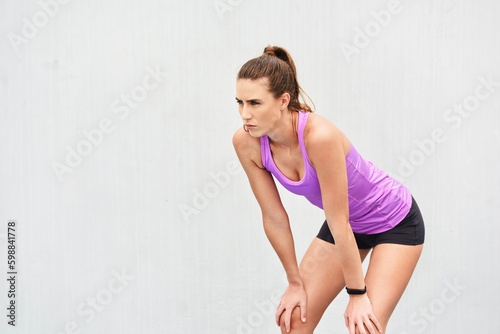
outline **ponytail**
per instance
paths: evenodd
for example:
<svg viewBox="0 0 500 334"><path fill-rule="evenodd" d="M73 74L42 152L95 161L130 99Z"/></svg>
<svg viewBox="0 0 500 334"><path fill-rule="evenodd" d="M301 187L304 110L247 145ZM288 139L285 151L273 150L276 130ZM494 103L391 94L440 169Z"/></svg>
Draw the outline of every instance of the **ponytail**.
<svg viewBox="0 0 500 334"><path fill-rule="evenodd" d="M295 65L289 53L283 48L275 46L267 46L261 56L250 60L242 66L237 77L239 79L248 79L255 80L264 77L269 78L269 91L277 98L286 92L290 94L290 101L288 107L289 110L298 112L300 110L307 112L314 112L306 103L299 100L304 101L304 94L312 102L310 98L300 86L297 79L297 74Z"/></svg>

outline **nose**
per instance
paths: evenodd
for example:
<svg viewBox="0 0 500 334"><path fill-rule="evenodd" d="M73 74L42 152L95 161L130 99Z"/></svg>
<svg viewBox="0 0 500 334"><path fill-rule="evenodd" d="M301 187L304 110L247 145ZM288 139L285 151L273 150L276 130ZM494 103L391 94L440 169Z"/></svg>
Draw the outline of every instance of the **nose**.
<svg viewBox="0 0 500 334"><path fill-rule="evenodd" d="M246 107L246 106L242 105L244 106L241 106L241 116L243 120L248 120L252 118L251 115Z"/></svg>

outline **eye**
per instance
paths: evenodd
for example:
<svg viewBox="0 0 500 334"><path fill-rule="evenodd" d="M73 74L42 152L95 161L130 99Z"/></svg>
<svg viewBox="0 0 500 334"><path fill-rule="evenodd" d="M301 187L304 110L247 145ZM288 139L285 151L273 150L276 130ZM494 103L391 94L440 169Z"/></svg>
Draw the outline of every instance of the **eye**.
<svg viewBox="0 0 500 334"><path fill-rule="evenodd" d="M255 101L251 101L251 103L250 101L251 105L258 105L261 104Z"/></svg>
<svg viewBox="0 0 500 334"><path fill-rule="evenodd" d="M242 101L237 99L236 102L238 104L242 104Z"/></svg>

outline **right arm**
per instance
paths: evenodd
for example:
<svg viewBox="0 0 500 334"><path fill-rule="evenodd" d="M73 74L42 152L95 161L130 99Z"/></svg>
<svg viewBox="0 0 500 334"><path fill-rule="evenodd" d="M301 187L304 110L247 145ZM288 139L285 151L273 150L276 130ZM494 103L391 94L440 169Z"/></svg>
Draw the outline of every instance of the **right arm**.
<svg viewBox="0 0 500 334"><path fill-rule="evenodd" d="M271 173L261 166L260 149L260 140L251 136L241 128L233 135L233 145L242 166L246 173L252 190L261 208L264 229L267 237L279 258L287 275L287 278L290 285L282 299L276 315L278 324L281 312L285 311L285 320L288 324L287 329L289 329L290 317L294 307L298 305L301 306L302 318L305 318L306 310L306 297L302 280L300 276L296 257L292 233L290 228L288 216L283 206L277 189L273 179Z"/></svg>

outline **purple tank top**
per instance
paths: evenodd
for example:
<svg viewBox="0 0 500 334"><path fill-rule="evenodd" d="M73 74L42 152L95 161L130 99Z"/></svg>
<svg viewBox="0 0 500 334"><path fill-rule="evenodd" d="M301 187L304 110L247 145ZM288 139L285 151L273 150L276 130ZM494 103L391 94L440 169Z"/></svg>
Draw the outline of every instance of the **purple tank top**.
<svg viewBox="0 0 500 334"><path fill-rule="evenodd" d="M353 232L365 234L381 233L390 229L399 223L407 214L411 208L412 200L410 192L407 188L361 156L351 143L351 148L345 159L347 171L348 185L349 221ZM303 138L303 132L309 113L300 111L298 123L298 138L306 172L300 181L293 181L287 178L277 167L272 157L269 144L269 139L266 134L260 138L262 162L265 168L272 173L277 180L287 189L293 193L304 196L313 204L323 210L323 206L320 187L316 171L310 163Z"/></svg>

